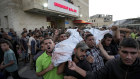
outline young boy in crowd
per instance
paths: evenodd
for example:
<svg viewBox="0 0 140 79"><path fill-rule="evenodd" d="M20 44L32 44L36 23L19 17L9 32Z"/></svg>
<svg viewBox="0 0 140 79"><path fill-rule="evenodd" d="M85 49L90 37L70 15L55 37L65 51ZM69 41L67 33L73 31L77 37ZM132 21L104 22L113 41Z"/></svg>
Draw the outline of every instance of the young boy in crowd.
<svg viewBox="0 0 140 79"><path fill-rule="evenodd" d="M10 73L13 78L14 79L20 79L20 78L18 74L18 67L16 58L14 53L13 50L11 50L9 46L10 46L10 43L6 40L2 40L0 44L1 48L4 52L4 60L0 65L0 69L4 69L4 74L5 78L3 79L7 79Z"/></svg>

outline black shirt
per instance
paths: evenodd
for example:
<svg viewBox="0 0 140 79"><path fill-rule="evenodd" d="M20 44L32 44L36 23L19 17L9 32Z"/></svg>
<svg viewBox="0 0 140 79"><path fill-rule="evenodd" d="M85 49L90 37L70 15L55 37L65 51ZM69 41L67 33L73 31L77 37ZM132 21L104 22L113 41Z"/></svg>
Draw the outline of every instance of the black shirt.
<svg viewBox="0 0 140 79"><path fill-rule="evenodd" d="M104 49L106 50L109 55L117 55L118 49L117 50L115 46L111 44L112 45L108 46L103 45Z"/></svg>
<svg viewBox="0 0 140 79"><path fill-rule="evenodd" d="M85 79L85 78L81 76L81 75L74 71L69 69L68 66L68 61L65 66L64 75L68 76L72 76L78 79ZM85 58L83 61L78 61L80 62L76 63L76 65L86 71L91 71L92 69L91 70L91 66L86 60Z"/></svg>
<svg viewBox="0 0 140 79"><path fill-rule="evenodd" d="M125 65L120 58L116 58L118 59L113 59L108 61L104 67L96 72L89 72L91 71L87 72L86 79L140 79L140 58L137 58L135 62L130 66Z"/></svg>

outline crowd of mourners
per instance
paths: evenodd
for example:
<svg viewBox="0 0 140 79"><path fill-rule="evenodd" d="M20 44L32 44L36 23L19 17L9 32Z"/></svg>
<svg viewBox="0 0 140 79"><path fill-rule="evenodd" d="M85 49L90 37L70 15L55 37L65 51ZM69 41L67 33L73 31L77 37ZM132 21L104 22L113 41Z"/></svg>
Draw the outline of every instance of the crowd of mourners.
<svg viewBox="0 0 140 79"><path fill-rule="evenodd" d="M105 27L98 30L108 30L108 29L113 31L113 34L108 33L104 35L103 39L99 41L98 45L97 43L96 45L95 38L90 32L82 30L84 29L75 27L83 39L83 41L79 42L73 50L72 61L68 61L60 64L59 66L55 67L52 62L52 54L54 50L56 44L65 40L69 38L70 37L70 33L65 29L53 29L49 27L44 29L43 25L41 28L35 28L35 30L28 30L24 27L20 36L11 28L7 33L2 27L0 30L0 79L6 79L10 76L11 76L15 79L26 79L28 78L23 78L19 76L18 71L18 66L19 62L23 62L25 64L30 63L30 69L36 71L36 75L40 77L42 77L42 79L140 79L140 52L139 48L140 40L140 30L135 29L121 28L118 26L113 26L109 28L105 28Z"/></svg>

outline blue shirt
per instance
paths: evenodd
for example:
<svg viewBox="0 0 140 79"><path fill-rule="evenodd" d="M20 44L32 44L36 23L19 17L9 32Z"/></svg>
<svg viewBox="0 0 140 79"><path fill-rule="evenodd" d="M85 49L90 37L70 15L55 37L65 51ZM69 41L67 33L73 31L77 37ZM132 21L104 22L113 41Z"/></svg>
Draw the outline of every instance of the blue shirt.
<svg viewBox="0 0 140 79"><path fill-rule="evenodd" d="M12 32L8 32L8 35L12 37L13 36Z"/></svg>
<svg viewBox="0 0 140 79"><path fill-rule="evenodd" d="M26 51L28 50L28 44L27 46L28 42L28 39L26 38L21 38L21 40L20 41ZM22 50L23 50L23 49L22 48Z"/></svg>
<svg viewBox="0 0 140 79"><path fill-rule="evenodd" d="M13 72L17 70L18 70L17 62L14 52L10 49L4 53L4 65L9 64L12 59L14 62L14 64L9 66L5 68L8 72Z"/></svg>

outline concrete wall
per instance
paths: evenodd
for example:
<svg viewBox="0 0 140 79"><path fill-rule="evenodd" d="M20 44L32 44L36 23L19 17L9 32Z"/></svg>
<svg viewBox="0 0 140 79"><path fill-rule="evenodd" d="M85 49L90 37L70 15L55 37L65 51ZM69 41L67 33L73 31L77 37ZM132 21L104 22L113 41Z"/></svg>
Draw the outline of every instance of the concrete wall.
<svg viewBox="0 0 140 79"><path fill-rule="evenodd" d="M73 1L75 6L79 6L79 14L82 14L84 16L77 18L80 19L87 21L89 20L89 0L71 0Z"/></svg>
<svg viewBox="0 0 140 79"><path fill-rule="evenodd" d="M23 0L0 0L0 19L1 23L0 27L2 27L6 29L6 31L9 31L10 28L13 28L17 33L19 36L21 33L23 28L27 28L28 30L31 29L39 28L43 26L47 26L47 24L46 15L29 12L26 12L23 10L28 9L29 9L33 7L38 7L36 8L41 9L43 8L42 5L44 2L47 2L47 0L25 0L27 1ZM84 16L82 17L77 19L85 20L86 22L89 18L89 0L73 0L75 6L81 6L79 7L80 9L80 13ZM61 27L64 27L64 25L67 29L70 26L74 26L73 21L74 19L70 17L68 18L64 18L64 20L60 22L56 23ZM69 23L70 24L65 24L65 21L68 21ZM39 1L39 5L38 3ZM7 17L7 21L6 19ZM33 4L35 5L32 5Z"/></svg>
<svg viewBox="0 0 140 79"><path fill-rule="evenodd" d="M105 26L103 25L108 26L114 22L112 21L104 22L104 18L94 18L89 20L91 21L89 22L93 23L92 26L100 27L101 26ZM95 23L94 21L95 19Z"/></svg>
<svg viewBox="0 0 140 79"><path fill-rule="evenodd" d="M47 26L46 16L45 15L30 13L28 13L21 10L14 10L13 8L13 10L15 14L13 16L17 17L16 18L16 21L14 22L15 24L14 23L15 27L14 25L15 29L16 27L20 27L15 30L21 31L23 28L32 29L39 28L43 26Z"/></svg>
<svg viewBox="0 0 140 79"><path fill-rule="evenodd" d="M19 0L19 3L18 0L11 1L9 0L3 0L5 1L1 2L0 13L1 25L0 27L2 27L6 29L8 31L9 28L13 28L17 33L19 36L21 33L23 28L27 28L28 30L31 29L39 28L43 26L47 26L46 16L44 15L32 13L26 12L25 13L22 9L22 5ZM5 26L5 21L4 23L5 19L4 21L4 16L7 16L8 18L8 26L9 27Z"/></svg>
<svg viewBox="0 0 140 79"><path fill-rule="evenodd" d="M5 28L5 31L8 31L10 29L8 28L13 28L13 20L14 20L12 16L12 10L10 6L12 5L11 0L0 0L0 17L1 23L0 27L3 28ZM7 18L7 19L6 20L6 18Z"/></svg>
<svg viewBox="0 0 140 79"><path fill-rule="evenodd" d="M73 24L73 20L70 18L64 20L70 23L69 24L65 24L65 28L74 27L76 25Z"/></svg>

